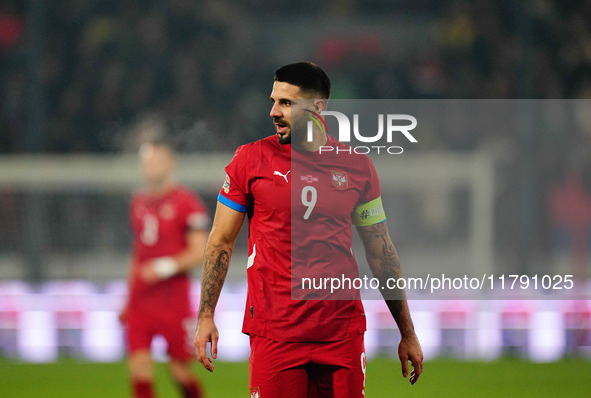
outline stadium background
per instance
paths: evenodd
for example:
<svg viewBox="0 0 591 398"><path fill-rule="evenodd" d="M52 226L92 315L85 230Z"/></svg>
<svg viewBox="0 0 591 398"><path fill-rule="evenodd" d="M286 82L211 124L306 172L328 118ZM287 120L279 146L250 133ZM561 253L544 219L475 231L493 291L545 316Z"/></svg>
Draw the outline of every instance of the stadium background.
<svg viewBox="0 0 591 398"><path fill-rule="evenodd" d="M273 72L279 65L303 59L313 60L325 68L333 81L333 98L470 99L575 98L582 119L591 91L591 2L527 1L282 1L205 1L175 0L129 1L3 1L0 5L0 357L1 374L9 376L0 385L1 396L62 396L123 395L126 390L121 335L115 316L123 296L130 236L126 219L129 195L141 183L134 152L142 140L164 134L180 150L179 178L203 195L212 212L224 167L236 146L271 134L268 97ZM492 129L441 134L427 131L408 161L420 164L425 156L449 171L437 184L404 185L388 193L397 198L391 230L404 264L442 260L444 267L466 259L457 253L475 252L498 273L534 274L540 270L574 274L583 284L588 280L591 239L591 129L560 128L555 126L501 133ZM498 394L588 396L591 347L591 306L588 301L420 301L411 303L428 362L428 370L414 392L441 396ZM233 384L246 386L246 344L239 332L244 286L245 234L243 230L218 318L227 347L221 358L239 363L218 366L219 375L202 375L212 396L238 396L229 389ZM367 384L371 397L393 388L411 394L401 383L392 345L397 333L378 302L367 302L372 334L368 334L368 349L373 355ZM473 243L472 219L481 215L469 198L483 186L492 217L476 226L485 241ZM485 174L466 175L466 183L456 183L453 171L470 165L466 158L487 165ZM555 197L574 197L565 210L552 202ZM162 343L156 343L155 352L162 358ZM77 384L63 374L77 374ZM421 178L420 168L409 178ZM20 361L48 363L23 365ZM574 380L564 382L565 372Z"/></svg>

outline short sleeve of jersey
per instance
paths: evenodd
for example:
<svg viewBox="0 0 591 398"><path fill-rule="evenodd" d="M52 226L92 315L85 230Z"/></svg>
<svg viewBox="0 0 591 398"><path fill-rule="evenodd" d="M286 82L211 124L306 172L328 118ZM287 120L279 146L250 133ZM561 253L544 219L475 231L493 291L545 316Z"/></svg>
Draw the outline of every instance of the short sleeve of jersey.
<svg viewBox="0 0 591 398"><path fill-rule="evenodd" d="M225 168L226 174L225 180L218 196L218 201L231 208L237 211L245 213L250 203L250 191L248 175L247 174L249 169L247 159L247 150L246 146L242 146L237 149L235 154L231 161Z"/></svg>
<svg viewBox="0 0 591 398"><path fill-rule="evenodd" d="M359 200L352 214L352 221L355 226L367 226L372 225L386 221L386 218L381 199L381 191L379 178L371 159L367 158L367 179Z"/></svg>
<svg viewBox="0 0 591 398"><path fill-rule="evenodd" d="M210 225L210 218L208 213L207 208L201 198L195 195L189 195L188 197L186 209L186 220L187 228L193 230L199 230L208 229Z"/></svg>

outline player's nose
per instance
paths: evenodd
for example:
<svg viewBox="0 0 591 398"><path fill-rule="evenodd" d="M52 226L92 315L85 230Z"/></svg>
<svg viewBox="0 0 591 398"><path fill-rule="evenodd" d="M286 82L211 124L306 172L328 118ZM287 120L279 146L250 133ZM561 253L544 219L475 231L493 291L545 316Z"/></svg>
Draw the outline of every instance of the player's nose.
<svg viewBox="0 0 591 398"><path fill-rule="evenodd" d="M283 116L283 115L280 111L279 107L277 103L274 103L270 111L270 117L273 118L282 118Z"/></svg>

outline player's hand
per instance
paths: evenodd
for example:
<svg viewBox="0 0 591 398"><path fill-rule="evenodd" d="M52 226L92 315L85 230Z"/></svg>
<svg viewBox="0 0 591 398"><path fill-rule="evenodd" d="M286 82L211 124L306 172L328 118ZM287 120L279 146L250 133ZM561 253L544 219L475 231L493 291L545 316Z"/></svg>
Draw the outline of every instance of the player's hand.
<svg viewBox="0 0 591 398"><path fill-rule="evenodd" d="M139 276L142 281L147 284L150 285L154 284L162 280L162 277L157 273L152 265L152 263L148 263L139 270Z"/></svg>
<svg viewBox="0 0 591 398"><path fill-rule="evenodd" d="M411 384L414 384L418 379L423 369L423 353L420 344L415 334L411 336L402 338L399 345L398 350L399 357L402 365L402 373L404 378L407 378L409 369L408 361L410 361L413 367L409 380Z"/></svg>
<svg viewBox="0 0 591 398"><path fill-rule="evenodd" d="M217 347L219 336L217 328L212 317L200 317L198 322L196 334L194 341L194 345L196 350L196 355L198 360L208 371L213 372L214 366L211 359L217 359ZM206 350L208 342L212 344L210 349L212 358L208 358Z"/></svg>

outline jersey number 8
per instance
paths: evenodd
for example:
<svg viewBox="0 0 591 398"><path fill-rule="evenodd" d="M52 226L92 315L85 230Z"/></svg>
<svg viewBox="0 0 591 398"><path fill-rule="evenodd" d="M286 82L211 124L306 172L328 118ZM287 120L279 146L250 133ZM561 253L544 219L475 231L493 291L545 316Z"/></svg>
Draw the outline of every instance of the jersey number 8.
<svg viewBox="0 0 591 398"><path fill-rule="evenodd" d="M159 225L158 218L153 215L149 214L143 217L143 226L140 238L143 243L148 246L153 246L158 240L158 229Z"/></svg>

